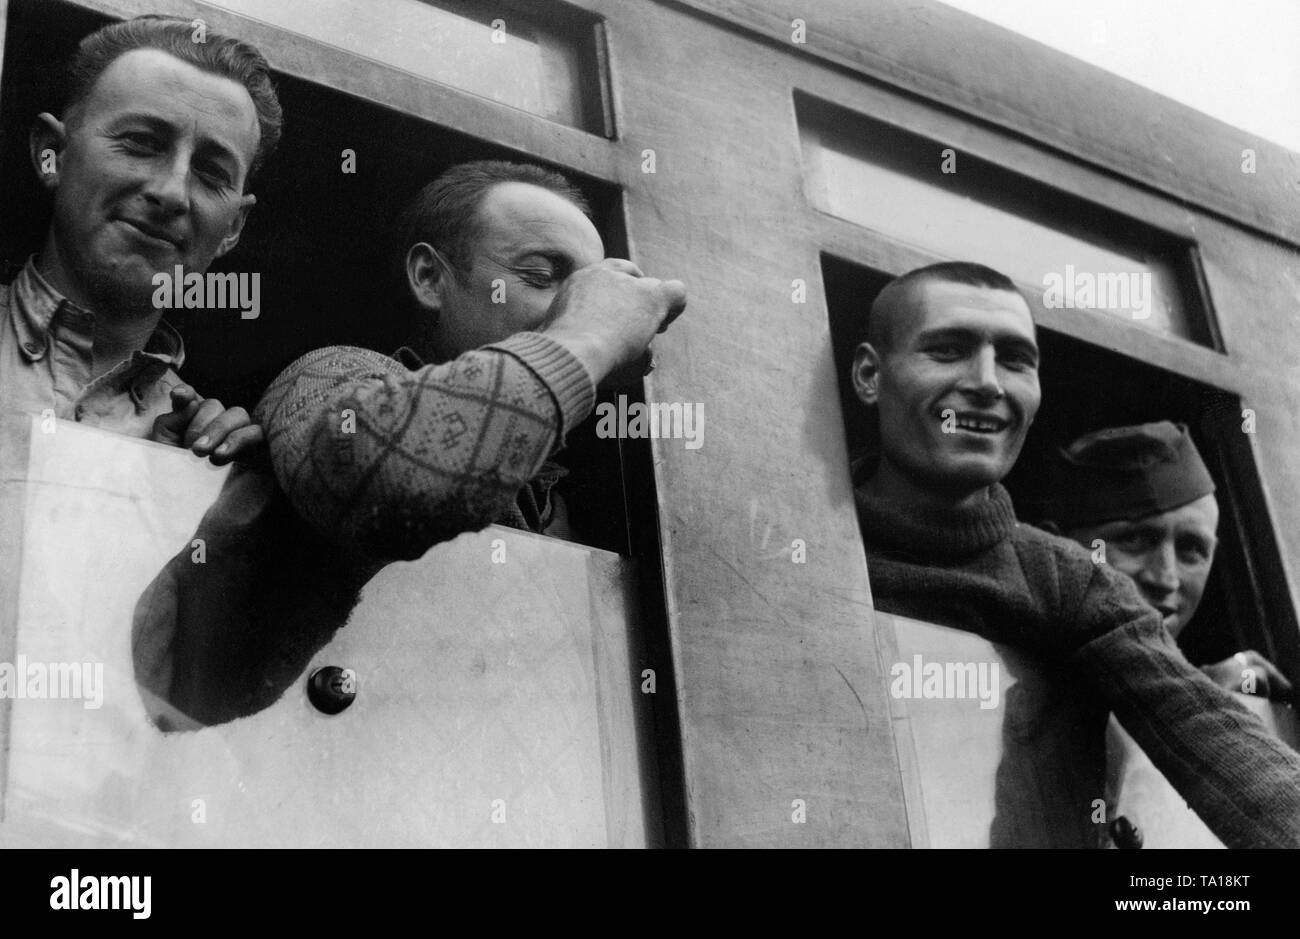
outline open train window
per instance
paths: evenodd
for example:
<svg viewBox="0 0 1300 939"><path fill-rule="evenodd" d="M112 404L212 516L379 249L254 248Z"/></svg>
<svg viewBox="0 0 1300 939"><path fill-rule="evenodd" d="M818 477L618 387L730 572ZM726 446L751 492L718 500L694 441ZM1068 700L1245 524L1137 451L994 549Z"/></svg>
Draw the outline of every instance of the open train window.
<svg viewBox="0 0 1300 939"><path fill-rule="evenodd" d="M1005 481L1022 522L1041 521L1047 500L1045 465L1050 449L1095 429L1166 419L1186 423L1216 483L1220 511L1219 546L1200 609L1179 638L1180 646L1194 664L1217 662L1242 649L1255 648L1293 677L1297 674L1296 618L1284 591L1280 557L1271 530L1248 436L1242 432L1242 402L1232 394L1040 326L1042 405L1015 468ZM878 444L868 413L855 394L849 378L854 349L865 337L870 303L893 275L824 254L822 266L839 387L851 457L870 459Z"/></svg>
<svg viewBox="0 0 1300 939"><path fill-rule="evenodd" d="M390 353L403 343L410 322L377 299L394 294L391 219L422 186L452 164L480 158L537 162L534 158L284 73L273 76L286 117L281 145L253 186L258 199L237 249L212 265L212 270L261 272L261 314L255 319L242 319L237 311L177 310L167 316L186 341L187 357L183 377L210 396L251 409L274 376L301 353L330 344L352 344ZM2 278L7 282L38 247L50 220L49 200L37 183L27 155L27 131L36 113L60 107L59 69L82 37L110 20L73 4L14 0L9 5L0 106L0 165L5 183L0 192ZM645 507L628 507L626 491L651 492L647 440L597 440L594 417L570 433L563 461L571 470L564 489L576 540L623 554L646 554L649 548L631 540L630 515L648 519L653 511L653 496ZM621 194L616 187L557 166L584 192L609 254L626 257ZM344 149L356 152L356 172L342 173ZM641 389L622 390L635 401Z"/></svg>

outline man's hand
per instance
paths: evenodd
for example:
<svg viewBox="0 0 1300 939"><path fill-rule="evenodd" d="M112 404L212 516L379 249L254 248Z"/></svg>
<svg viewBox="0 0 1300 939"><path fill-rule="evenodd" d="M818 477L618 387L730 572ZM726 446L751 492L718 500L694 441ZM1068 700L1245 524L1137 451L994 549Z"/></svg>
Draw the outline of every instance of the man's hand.
<svg viewBox="0 0 1300 939"><path fill-rule="evenodd" d="M1242 693L1250 693L1276 700L1290 700L1294 688L1283 674L1267 659L1253 650L1238 653L1227 659L1201 668L1214 682L1225 689ZM1247 673L1248 668L1253 675L1253 679Z"/></svg>
<svg viewBox="0 0 1300 939"><path fill-rule="evenodd" d="M676 280L665 281L644 277L637 266L626 260L611 258L578 270L565 280L552 303L544 332L562 344L584 363L597 385L609 377L616 384L637 378L644 372L643 356L657 332L662 332L686 307L685 285Z"/></svg>
<svg viewBox="0 0 1300 939"><path fill-rule="evenodd" d="M171 389L172 412L157 417L149 440L186 448L201 457L209 455L213 464L222 465L237 458L243 461L260 460L265 456L265 440L261 425L254 424L246 410L240 407L227 409L216 399L203 399L191 386L180 384Z"/></svg>

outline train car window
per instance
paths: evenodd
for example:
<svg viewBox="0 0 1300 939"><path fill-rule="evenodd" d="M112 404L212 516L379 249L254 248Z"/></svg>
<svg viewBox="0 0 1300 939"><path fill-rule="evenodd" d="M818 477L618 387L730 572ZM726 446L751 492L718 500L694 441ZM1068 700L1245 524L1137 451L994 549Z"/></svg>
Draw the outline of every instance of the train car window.
<svg viewBox="0 0 1300 939"><path fill-rule="evenodd" d="M350 344L392 353L406 337L410 313L390 301L397 289L390 221L423 185L455 163L480 159L508 159L536 162L535 158L290 75L276 73L275 82L290 130L254 187L258 202L236 250L212 264L212 271L259 271L261 284L260 315L244 320L237 311L175 310L166 317L184 337L188 353L183 377L212 397L251 409L271 380L298 355L329 344ZM50 83L81 37L109 20L63 4L32 4L10 3L0 121L5 128L23 129L0 140L0 161L6 182L0 189L0 214L11 222L0 235L6 282L36 250L49 222L49 203L32 173L26 150L26 130L36 112L56 106ZM624 480L625 474L642 477L641 460L630 455L643 441L597 439L594 417L570 433L562 462L571 467L567 501L575 540L622 554L632 553L628 519L642 512L627 505L624 493L652 491ZM627 256L619 188L556 166L583 190L609 254ZM384 141L357 154L366 171L341 174L340 153L360 141ZM641 390L622 389L633 401Z"/></svg>
<svg viewBox="0 0 1300 939"><path fill-rule="evenodd" d="M1173 236L948 146L799 94L796 99L808 199L816 209L943 256L975 258L1045 292L1045 302L1066 309L1094 310L1130 321L1144 328L1216 348L1215 332L1199 282L1193 248Z"/></svg>
<svg viewBox="0 0 1300 939"><path fill-rule="evenodd" d="M600 21L588 13L561 3L499 3L488 5L462 0L290 0L273 4L250 0L216 0L215 5L295 32L403 70L548 119L608 136L606 83L601 73Z"/></svg>
<svg viewBox="0 0 1300 939"><path fill-rule="evenodd" d="M1280 581L1281 561L1271 530L1248 436L1241 433L1242 401L1231 393L1040 326L1042 406L1015 468L1005 481L1022 522L1042 522L1048 500L1046 462L1050 449L1095 429L1166 419L1186 423L1215 480L1220 507L1219 546L1201 607L1180 637L1180 645L1195 665L1220 661L1241 649L1255 648L1293 676L1300 661L1296 640L1296 621L1288 599L1272 585ZM877 437L848 379L854 348L865 338L868 309L892 274L823 254L822 265L837 374L850 452L854 457L871 459Z"/></svg>

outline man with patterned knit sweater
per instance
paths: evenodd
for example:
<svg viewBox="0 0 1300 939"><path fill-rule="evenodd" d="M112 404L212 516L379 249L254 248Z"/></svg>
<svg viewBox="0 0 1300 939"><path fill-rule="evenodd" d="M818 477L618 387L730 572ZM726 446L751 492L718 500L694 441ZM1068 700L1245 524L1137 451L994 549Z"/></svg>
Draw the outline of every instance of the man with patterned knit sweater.
<svg viewBox="0 0 1300 939"><path fill-rule="evenodd" d="M532 165L479 161L454 167L424 188L398 222L403 289L416 313L411 345L390 356L357 347L332 346L304 355L274 380L255 412L265 430L276 479L242 467L232 475L195 534L208 546L206 564L190 564L187 548L178 554L137 603L133 643L138 683L154 721L168 729L190 729L252 714L274 702L346 619L364 583L389 560L418 558L431 546L496 522L535 532L564 534L563 509L551 487L566 471L548 459L594 407L596 384L638 377L650 343L686 306L683 284L647 278L629 261L608 258L580 193L561 175ZM376 311L389 316L401 305L393 300Z"/></svg>
<svg viewBox="0 0 1300 939"><path fill-rule="evenodd" d="M1013 467L1041 399L1035 329L1028 305L1009 278L980 265L946 262L913 271L888 284L871 307L865 341L856 349L852 377L857 396L876 413L880 441L878 462L859 477L856 496L875 603L880 610L971 631L1024 651L1076 678L1113 712L1214 833L1229 847L1300 847L1300 756L1267 732L1257 719L1183 658L1154 610L1130 581L1074 543L1019 523L1001 481Z"/></svg>
<svg viewBox="0 0 1300 939"><path fill-rule="evenodd" d="M629 377L653 338L685 308L682 283L645 278L628 260L604 259L604 248L580 193L561 175L532 165L486 161L455 166L420 192L399 223L406 285L417 309L412 345L391 357L355 348L331 347L308 354L285 370L268 390L256 412L265 427L278 480L297 510L325 536L366 556L385 560L419 558L431 545L496 522L539 532L560 521L550 489L563 470L547 460L568 431L592 413L597 383Z"/></svg>

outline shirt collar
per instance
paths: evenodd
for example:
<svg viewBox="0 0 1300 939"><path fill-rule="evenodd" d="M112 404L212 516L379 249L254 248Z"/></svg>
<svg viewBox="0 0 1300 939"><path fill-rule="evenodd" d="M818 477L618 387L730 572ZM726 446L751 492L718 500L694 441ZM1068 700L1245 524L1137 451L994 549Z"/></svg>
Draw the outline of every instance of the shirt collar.
<svg viewBox="0 0 1300 939"><path fill-rule="evenodd" d="M13 319L23 356L30 361L43 357L48 349L50 329L57 314L62 323L73 325L88 336L93 335L94 314L61 295L36 269L34 254L13 281L12 289ZM173 327L161 319L142 351L177 372L186 360L183 340Z"/></svg>

